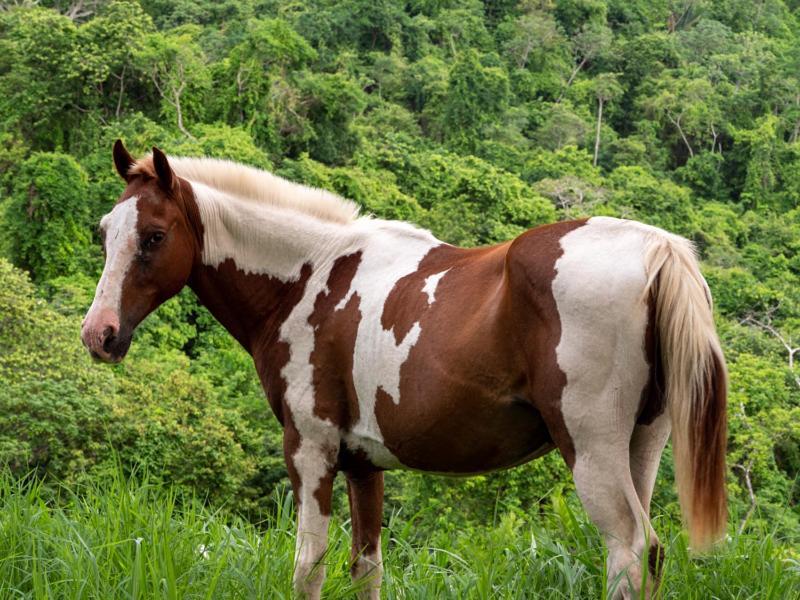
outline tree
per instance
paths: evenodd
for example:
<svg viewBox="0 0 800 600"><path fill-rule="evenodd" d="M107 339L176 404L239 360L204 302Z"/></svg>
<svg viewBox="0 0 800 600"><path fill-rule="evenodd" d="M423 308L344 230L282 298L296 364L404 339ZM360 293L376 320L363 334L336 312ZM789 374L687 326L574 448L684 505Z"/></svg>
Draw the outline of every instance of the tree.
<svg viewBox="0 0 800 600"><path fill-rule="evenodd" d="M720 109L720 89L714 87L706 78L693 78L667 73L658 78L655 84L655 91L642 101L643 107L655 118L670 124L678 133L690 157L695 156L695 148L693 142L705 140L711 152L719 150L718 142L721 131L724 125L722 113Z"/></svg>
<svg viewBox="0 0 800 600"><path fill-rule="evenodd" d="M447 96L442 111L442 134L446 142L452 147L469 151L475 147L475 140L479 139L485 125L496 120L507 110L510 98L509 81L504 71L497 67L486 67L481 64L477 52L470 50L463 53L453 67L450 73Z"/></svg>
<svg viewBox="0 0 800 600"><path fill-rule="evenodd" d="M603 108L606 103L621 95L622 89L619 84L616 74L604 73L595 78L594 82L594 89L598 104L597 113L597 122L595 138L593 164L597 166L600 144L600 138L603 115Z"/></svg>
<svg viewBox="0 0 800 600"><path fill-rule="evenodd" d="M287 22L277 19L252 19L247 23L242 41L232 48L225 60L215 66L215 87L222 90L215 102L219 114L231 125L241 125L251 132L256 141L278 154L283 150L282 136L303 127L297 111L302 111L300 95L291 75L318 57L316 51Z"/></svg>
<svg viewBox="0 0 800 600"><path fill-rule="evenodd" d="M755 208L769 203L773 191L777 183L774 164L778 142L777 133L778 118L773 115L766 115L757 121L756 127L750 130L735 130L734 135L736 143L747 148L748 159L746 165L746 175L742 193L742 199L748 207Z"/></svg>
<svg viewBox="0 0 800 600"><path fill-rule="evenodd" d="M33 148L51 150L65 143L69 132L75 127L80 113L76 109L80 89L81 57L79 51L77 28L71 20L52 11L35 8L31 9L17 9L5 14L0 13L0 115L4 130L18 130Z"/></svg>
<svg viewBox="0 0 800 600"><path fill-rule="evenodd" d="M434 28L432 32L434 41L447 50L452 58L456 58L462 50L472 49L479 50L486 50L490 45L491 38L484 24L484 4L476 0L466 0L456 3L453 8L447 7L440 11L434 18Z"/></svg>
<svg viewBox="0 0 800 600"><path fill-rule="evenodd" d="M149 77L163 101L163 109L166 114L173 113L178 129L189 138L193 137L186 127L184 121L185 116L193 116L201 114L204 108L204 96L210 85L210 74L207 68L204 53L195 40L199 33L199 27L185 26L166 33L157 32L147 35L144 39L142 48L135 52L137 68Z"/></svg>
<svg viewBox="0 0 800 600"><path fill-rule="evenodd" d="M560 53L564 48L566 41L553 16L545 11L532 7L514 20L506 23L503 29L508 38L505 42L504 46L518 68L526 68L531 61L540 68L540 61L550 53Z"/></svg>
<svg viewBox="0 0 800 600"><path fill-rule="evenodd" d="M605 25L587 24L578 32L572 40L573 52L573 61L574 67L561 93L559 100L563 97L566 91L572 84L575 78L578 74L587 64L607 51L611 44L612 40L612 33Z"/></svg>
<svg viewBox="0 0 800 600"><path fill-rule="evenodd" d="M366 95L356 82L342 73L319 73L305 72L298 80L298 87L301 95L302 115L310 124L310 136L297 140L294 151L307 151L315 159L329 163L340 163L347 159L355 150L360 142L351 127L352 122L367 106Z"/></svg>
<svg viewBox="0 0 800 600"><path fill-rule="evenodd" d="M542 147L551 150L556 150L570 145L579 146L586 145L590 135L591 125L587 122L590 117L581 115L573 108L569 102L560 102L546 106L543 120L533 136L535 142Z"/></svg>
<svg viewBox="0 0 800 600"><path fill-rule="evenodd" d="M89 357L76 341L78 337L77 319L71 321L55 311L36 295L36 291L28 276L0 257L0 461L17 476L26 477L33 471L40 477L49 474L70 482L80 478L83 470L94 462L98 448L95 442L102 439L111 408L106 393L113 387L109 372L92 368Z"/></svg>
<svg viewBox="0 0 800 600"><path fill-rule="evenodd" d="M84 261L90 239L88 218L89 212L87 201L87 177L85 172L71 156L57 153L36 153L23 163L15 179L13 193L7 204L3 226L11 246L12 258L17 265L30 271L36 282L77 271Z"/></svg>
<svg viewBox="0 0 800 600"><path fill-rule="evenodd" d="M108 117L112 115L119 120L123 108L127 90L140 91L142 82L135 79L136 74L132 66L137 52L141 50L144 38L153 31L152 21L136 2L124 1L114 1L107 5L100 14L80 27L78 33L82 63L82 77L85 89L92 87L91 92L94 97L88 107L101 106Z"/></svg>

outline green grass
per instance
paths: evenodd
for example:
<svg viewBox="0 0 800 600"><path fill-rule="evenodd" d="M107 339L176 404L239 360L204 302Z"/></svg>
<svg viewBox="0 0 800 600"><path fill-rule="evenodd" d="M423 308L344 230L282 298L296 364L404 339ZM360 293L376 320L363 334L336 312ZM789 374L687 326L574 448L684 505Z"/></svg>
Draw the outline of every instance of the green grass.
<svg viewBox="0 0 800 600"><path fill-rule="evenodd" d="M224 512L213 512L192 501L180 501L169 491L116 478L73 492L61 489L59 499L39 485L23 485L0 476L0 598L133 598L207 599L218 598L289 598L295 530L290 500L276 500L274 513L259 528ZM448 535L424 528L422 521L392 514L384 531L385 598L600 598L604 595L603 548L594 526L562 504L555 513L527 522L511 514L500 518L498 524ZM800 598L800 556L773 532L736 536L724 543L714 554L692 559L678 527L657 522L667 552L661 596L668 598ZM349 522L332 524L325 597L352 598L353 589L348 576Z"/></svg>

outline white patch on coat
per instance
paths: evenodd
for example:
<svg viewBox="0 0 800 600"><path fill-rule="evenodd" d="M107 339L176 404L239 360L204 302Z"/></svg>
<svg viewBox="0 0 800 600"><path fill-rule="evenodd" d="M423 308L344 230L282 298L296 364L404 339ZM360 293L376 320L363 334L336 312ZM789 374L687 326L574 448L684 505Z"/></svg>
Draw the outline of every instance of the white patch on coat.
<svg viewBox="0 0 800 600"><path fill-rule="evenodd" d="M435 303L435 292L440 281L449 270L450 269L445 270L431 275L426 278L424 284L422 291L428 296L428 305Z"/></svg>
<svg viewBox="0 0 800 600"><path fill-rule="evenodd" d="M336 258L361 251L361 260L349 291L336 308L342 309L355 292L359 294L361 319L357 336L354 369L360 412L370 431L366 444L355 444L371 456L396 465L396 459L384 448L374 412L374 397L379 385L399 387L399 369L418 333L407 336L399 346L394 343L393 333L384 331L380 320L384 303L396 281L413 270L430 248L438 243L431 235L408 225L369 219L360 219L347 226L324 224L337 229L332 240L324 243L318 238L320 223L295 231L292 247L296 253L307 247L304 259L283 255L284 264L295 264L299 275L299 265L309 261L313 270L302 297L280 328L280 339L289 345L289 359L280 373L287 385L284 397L301 442L291 459L300 479L297 550L296 587L312 597L319 591L321 564L309 580L309 575L324 553L329 517L322 514L314 494L323 478L332 470L342 435L348 440L353 435L341 431L336 424L315 414L315 395L311 357L315 344L315 331L310 322L318 295L328 291L327 282ZM365 325L371 339L375 339L375 331L379 331L378 353L364 355L364 360L358 360L359 338L364 344L362 329ZM365 384L372 398L371 406L364 394L364 371L378 376ZM268 262L270 256L264 255L262 272L275 273L279 270ZM267 227L259 234L265 239L283 234ZM395 354L390 366L397 370L393 374L384 363L393 348ZM327 253L318 253L320 248L327 248Z"/></svg>
<svg viewBox="0 0 800 600"><path fill-rule="evenodd" d="M644 548L645 528L650 526L633 485L629 464L629 446L642 391L650 375L644 349L644 340L648 317L646 298L643 292L647 283L644 260L645 239L649 230L625 221L603 217L593 218L561 239L563 254L555 263L557 274L551 285L561 324L561 338L556 350L558 364L567 377L561 399L561 413L575 448L574 478L577 490L589 514L604 533L609 547L609 580L626 569L633 578L638 571L637 554Z"/></svg>
<svg viewBox="0 0 800 600"><path fill-rule="evenodd" d="M111 310L120 318L123 282L138 251L139 239L137 230L138 212L138 197L132 196L114 207L112 211L101 218L100 227L105 231L105 240L106 258L103 272L97 286L93 302L86 316L86 322L90 321L95 312L104 309Z"/></svg>
<svg viewBox="0 0 800 600"><path fill-rule="evenodd" d="M625 403L634 402L633 411L637 409L641 392L649 375L643 344L647 321L647 306L643 291L647 282L644 263L644 234L625 221L608 218L592 218L584 226L576 228L561 239L562 255L555 264L557 274L551 284L561 323L561 338L556 350L558 363L568 379L561 400L564 419L579 455L584 449L584 445L594 443L593 438L582 435L583 429L612 431L619 428L620 411L628 412L629 408Z"/></svg>
<svg viewBox="0 0 800 600"><path fill-rule="evenodd" d="M314 495L318 488L323 477L331 471L330 452L325 450L325 446L315 439L302 436L300 445L294 455L290 458L301 480L300 490L298 490L299 504L297 508L297 530L295 560L294 585L296 591L301 597L312 598L319 598L325 575L325 567L322 561L327 547L327 539L330 516L322 513L318 502ZM335 441L329 439L328 443Z"/></svg>

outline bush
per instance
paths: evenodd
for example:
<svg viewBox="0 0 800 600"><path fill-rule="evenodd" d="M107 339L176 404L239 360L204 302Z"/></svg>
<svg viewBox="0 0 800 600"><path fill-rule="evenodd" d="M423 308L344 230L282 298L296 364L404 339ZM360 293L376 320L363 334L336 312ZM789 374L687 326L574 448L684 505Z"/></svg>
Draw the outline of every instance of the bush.
<svg viewBox="0 0 800 600"><path fill-rule="evenodd" d="M61 303L72 316L61 315L35 296L29 277L0 258L0 463L7 465L17 477L32 473L43 480L73 482L121 468L127 472L144 467L156 481L172 484L217 506L227 502L242 513L256 508L286 473L277 458L281 453L277 422L268 416L267 402L252 387L227 402L222 394L206 375L191 372L188 358L173 350L136 347L123 365L112 367L94 365L79 342L80 317L74 314L74 302L62 298ZM269 431L271 455L265 451L264 440ZM240 360L233 363L237 371L243 367ZM261 411L254 407L260 399Z"/></svg>

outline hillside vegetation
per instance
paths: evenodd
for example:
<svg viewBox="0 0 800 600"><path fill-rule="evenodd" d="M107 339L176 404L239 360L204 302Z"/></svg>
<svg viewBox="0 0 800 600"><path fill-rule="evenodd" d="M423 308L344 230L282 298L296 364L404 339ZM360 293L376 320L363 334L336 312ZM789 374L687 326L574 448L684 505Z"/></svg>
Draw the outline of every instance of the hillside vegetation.
<svg viewBox="0 0 800 600"><path fill-rule="evenodd" d="M162 307L139 328L127 362L115 367L93 366L79 343L78 330L103 265L96 225L124 187L112 167L111 144L121 137L135 155L157 145L172 154L224 157L274 171L288 178L338 192L379 217L412 221L454 244L477 245L506 240L538 224L590 215L610 215L643 220L695 241L715 300L717 322L730 369L729 491L733 542L797 580L800 531L800 342L800 2L775 0L457 0L234 0L48 1L0 2L0 460L10 478L0 496L9 503L16 481L29 482L48 501L63 500L63 485L80 494L91 483L143 475L172 499L194 497L194 515L226 515L240 524L278 518L275 498L286 486L278 424L270 414L249 358L187 291ZM597 540L576 542L549 514L573 507L583 523L563 461L555 454L515 470L462 480L398 473L387 478L387 511L404 530L394 541L398 561L446 560L416 548L450 539L466 555L470 534L478 546L510 527L515 551L525 553L527 529L538 527L567 554ZM678 510L668 449L656 484L655 511L681 557ZM391 572L388 590L401 589L405 573ZM339 481L339 515L347 504Z"/></svg>

